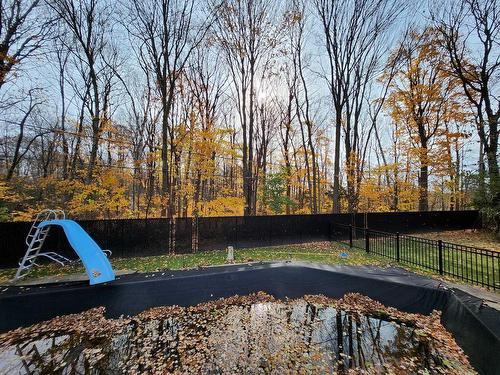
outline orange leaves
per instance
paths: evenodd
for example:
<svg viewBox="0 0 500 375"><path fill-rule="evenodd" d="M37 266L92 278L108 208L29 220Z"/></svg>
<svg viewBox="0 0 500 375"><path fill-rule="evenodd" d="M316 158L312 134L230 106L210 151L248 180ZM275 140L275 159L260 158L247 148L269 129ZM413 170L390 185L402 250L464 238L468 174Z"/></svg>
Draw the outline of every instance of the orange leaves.
<svg viewBox="0 0 500 375"><path fill-rule="evenodd" d="M402 49L398 64L398 70L390 89L390 94L385 104L385 108L393 121L395 129L393 134L395 142L393 152L400 162L422 171L423 179L418 181L425 190L431 175L443 175L453 179L456 172L455 168L458 152L468 135L467 127L471 126L472 119L467 100L462 92L461 83L449 73L449 65L448 56L436 31L430 27L420 31L412 31L408 39L403 42L394 53ZM405 207L411 207L412 203L408 201ZM421 199L427 199L424 193Z"/></svg>
<svg viewBox="0 0 500 375"><path fill-rule="evenodd" d="M412 32L409 40L404 42L401 48L405 51L400 60L401 67L392 86L393 90L388 98L386 106L393 121L406 127L410 137L418 136L420 144L424 145L427 140L432 138L437 128L441 127L444 121L466 121L469 115L464 106L465 99L461 93L459 81L448 74L447 67L448 62L446 53L441 47L435 31L431 29L425 29L422 33Z"/></svg>

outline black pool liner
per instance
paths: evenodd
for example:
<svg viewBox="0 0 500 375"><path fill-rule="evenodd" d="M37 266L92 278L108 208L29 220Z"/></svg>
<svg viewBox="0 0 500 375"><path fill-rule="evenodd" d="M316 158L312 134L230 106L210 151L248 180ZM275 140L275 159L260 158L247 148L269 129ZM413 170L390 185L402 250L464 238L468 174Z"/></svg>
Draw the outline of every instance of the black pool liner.
<svg viewBox="0 0 500 375"><path fill-rule="evenodd" d="M500 374L500 312L483 304L481 300L462 291L448 288L445 284L398 268L383 268L372 266L326 266L295 262L269 263L215 267L184 271L166 271L143 274L126 275L111 283L103 285L89 286L87 282L80 282L50 285L42 287L10 287L0 295L0 332L32 324L62 315L80 312L98 306L106 306L107 317L113 318L122 315L133 315L151 307L166 305L188 306L215 299L263 291L280 299L301 297L306 294L322 294L337 299L350 292L356 292L405 312L428 314L434 310L442 311L442 323L452 334L468 356L472 365L480 374Z"/></svg>

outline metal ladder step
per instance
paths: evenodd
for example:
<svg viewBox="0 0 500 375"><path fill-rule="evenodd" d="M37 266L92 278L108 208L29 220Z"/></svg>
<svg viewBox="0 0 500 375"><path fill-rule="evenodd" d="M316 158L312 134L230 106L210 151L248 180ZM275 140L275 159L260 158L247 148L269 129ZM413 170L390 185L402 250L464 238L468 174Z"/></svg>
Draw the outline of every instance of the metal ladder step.
<svg viewBox="0 0 500 375"><path fill-rule="evenodd" d="M19 267L14 278L18 279L26 275L28 271L33 265L37 265L35 261L37 257L44 256L63 265L68 259L54 252L40 253L40 251L49 232L50 226L39 227L39 224L45 221L64 219L65 215L63 211L59 210L44 210L37 215L29 231L25 241L28 247L24 256L19 263Z"/></svg>

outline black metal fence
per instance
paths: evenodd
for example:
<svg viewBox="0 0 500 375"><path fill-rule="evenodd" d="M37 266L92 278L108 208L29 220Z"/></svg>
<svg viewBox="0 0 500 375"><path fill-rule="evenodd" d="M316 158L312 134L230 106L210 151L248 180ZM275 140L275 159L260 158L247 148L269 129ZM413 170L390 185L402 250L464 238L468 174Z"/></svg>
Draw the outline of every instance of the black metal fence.
<svg viewBox="0 0 500 375"><path fill-rule="evenodd" d="M333 238L339 241L347 243L351 247L362 249L369 253L389 258L398 262L405 263L444 275L450 276L470 283L494 289L500 289L500 252L493 251L462 245L408 235L386 232L344 224L336 223L333 226Z"/></svg>
<svg viewBox="0 0 500 375"><path fill-rule="evenodd" d="M168 219L164 218L150 219L86 220L77 221L95 240L102 248L112 250L114 257L127 257L166 254L173 252L184 253L222 249L230 245L239 248L299 243L326 240L330 239L332 232L332 223L342 223L391 231L412 232L424 230L460 229L480 227L480 216L478 211L437 211L427 212L296 215L263 216L241 217L213 217ZM0 223L0 267L15 267L26 250L25 238L32 223L28 222ZM44 244L44 249L56 251L68 256L75 255L61 230L55 226Z"/></svg>

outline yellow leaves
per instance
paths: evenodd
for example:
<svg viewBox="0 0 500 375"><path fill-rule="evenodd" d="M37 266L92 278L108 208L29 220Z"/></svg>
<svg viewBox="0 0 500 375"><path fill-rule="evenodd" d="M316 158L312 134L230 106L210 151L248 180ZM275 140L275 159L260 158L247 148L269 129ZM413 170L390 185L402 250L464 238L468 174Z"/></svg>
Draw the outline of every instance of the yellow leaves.
<svg viewBox="0 0 500 375"><path fill-rule="evenodd" d="M471 114L461 89L460 82L449 74L447 66L449 65L447 53L443 50L439 36L433 28L427 28L421 31L412 30L410 37L401 47L403 52L399 62L401 66L390 88L390 93L384 106L391 118L395 127L394 133L395 142L393 151L401 162L405 161L410 168L429 167L429 174L451 175L452 151L460 147L460 142L468 136L466 131L461 131L472 122ZM397 207L403 210L414 209L415 196L418 196L418 191L405 181L405 188L399 187L400 194Z"/></svg>
<svg viewBox="0 0 500 375"><path fill-rule="evenodd" d="M235 197L229 196L227 197L220 197L208 202L204 203L200 211L202 216L242 216L244 207L244 199L241 197Z"/></svg>
<svg viewBox="0 0 500 375"><path fill-rule="evenodd" d="M401 62L403 67L399 72L392 86L393 89L387 101L386 106L393 121L399 124L407 125L411 136L417 132L417 128L425 126L426 136L432 136L433 128L445 120L452 121L467 121L468 117L467 107L463 105L465 99L462 94L458 80L450 76L445 68L448 64L446 53L442 50L435 30L429 28L420 33L414 31L410 34L411 38L402 47L405 51Z"/></svg>
<svg viewBox="0 0 500 375"><path fill-rule="evenodd" d="M4 181L0 181L0 221L7 221L12 219L16 220L21 220L25 218L22 212L18 212L19 206L21 206L24 200L28 198L25 194L19 193L14 189L20 187L14 182L9 183ZM22 218L18 219L18 216L22 216Z"/></svg>
<svg viewBox="0 0 500 375"><path fill-rule="evenodd" d="M357 173L356 173L359 168L360 160L361 162L359 155L353 152L352 151L349 155L348 159L346 161L346 175L347 179L350 184L355 184L356 179L357 177Z"/></svg>
<svg viewBox="0 0 500 375"><path fill-rule="evenodd" d="M461 132L447 132L446 135L447 138L450 139L468 138L470 137L470 134L468 134Z"/></svg>
<svg viewBox="0 0 500 375"><path fill-rule="evenodd" d="M71 217L82 218L109 218L130 216L129 205L129 200L127 193L128 179L117 174L112 170L108 170L97 173L93 182L89 184L80 179L68 180L59 180L53 177L41 178L32 186L25 183L20 189L24 191L33 191L32 195L37 199L33 202L25 196L16 209L12 210L13 219L19 221L32 220L34 214L44 208L59 208L67 212Z"/></svg>
<svg viewBox="0 0 500 375"><path fill-rule="evenodd" d="M391 191L387 186L380 186L375 178L370 178L364 180L360 187L360 200L359 205L361 211L372 211L385 212L390 210L389 204L389 200Z"/></svg>
<svg viewBox="0 0 500 375"><path fill-rule="evenodd" d="M12 213L12 217L13 221L32 221L38 212L40 212L41 208L40 209L35 207L29 207L24 210L17 211L17 210L13 211Z"/></svg>
<svg viewBox="0 0 500 375"><path fill-rule="evenodd" d="M6 202L15 203L19 202L22 198L20 195L13 191L9 185L5 182L4 181L0 181L0 202Z"/></svg>
<svg viewBox="0 0 500 375"><path fill-rule="evenodd" d="M386 165L382 165L371 168L371 172L377 175L381 175L386 172L393 172L397 170L399 168L399 164L395 163L389 163Z"/></svg>

